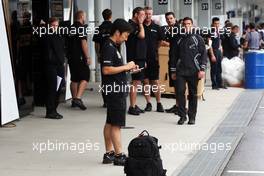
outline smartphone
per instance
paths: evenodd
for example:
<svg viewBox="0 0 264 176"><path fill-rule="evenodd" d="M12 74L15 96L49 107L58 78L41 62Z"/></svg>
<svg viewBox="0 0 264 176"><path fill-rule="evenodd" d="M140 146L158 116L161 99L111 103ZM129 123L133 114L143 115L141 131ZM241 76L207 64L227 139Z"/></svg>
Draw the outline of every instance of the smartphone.
<svg viewBox="0 0 264 176"><path fill-rule="evenodd" d="M139 68L136 72L130 71L131 74L135 74L140 72L144 69L146 68L143 67L141 68Z"/></svg>

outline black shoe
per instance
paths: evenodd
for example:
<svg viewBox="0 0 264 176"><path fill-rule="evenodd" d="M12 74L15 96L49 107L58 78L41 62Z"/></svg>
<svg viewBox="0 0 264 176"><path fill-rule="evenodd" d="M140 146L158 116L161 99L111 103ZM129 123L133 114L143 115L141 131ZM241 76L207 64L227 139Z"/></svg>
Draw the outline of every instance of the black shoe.
<svg viewBox="0 0 264 176"><path fill-rule="evenodd" d="M62 119L63 117L63 116L57 112L56 111L57 116L61 117Z"/></svg>
<svg viewBox="0 0 264 176"><path fill-rule="evenodd" d="M212 89L214 90L218 90L220 89L216 86L213 86Z"/></svg>
<svg viewBox="0 0 264 176"><path fill-rule="evenodd" d="M114 151L110 151L112 152L105 153L103 157L103 162L101 163L106 164L112 164L115 158L115 154Z"/></svg>
<svg viewBox="0 0 264 176"><path fill-rule="evenodd" d="M145 111L141 109L136 105L135 104L135 109L140 113L145 113Z"/></svg>
<svg viewBox="0 0 264 176"><path fill-rule="evenodd" d="M220 86L219 88L223 89L227 89L227 87L225 86Z"/></svg>
<svg viewBox="0 0 264 176"><path fill-rule="evenodd" d="M78 107L82 110L86 110L87 108L83 103L81 99L76 98L72 100L72 107Z"/></svg>
<svg viewBox="0 0 264 176"><path fill-rule="evenodd" d="M133 107L129 107L128 114L133 115L140 115L140 114L137 110L137 109Z"/></svg>
<svg viewBox="0 0 264 176"><path fill-rule="evenodd" d="M152 104L151 103L147 103L146 108L143 110L150 112L148 111L152 111Z"/></svg>
<svg viewBox="0 0 264 176"><path fill-rule="evenodd" d="M188 124L191 125L195 125L195 120L193 119L189 119Z"/></svg>
<svg viewBox="0 0 264 176"><path fill-rule="evenodd" d="M175 105L169 109L164 110L168 113L176 113L178 111L178 107Z"/></svg>
<svg viewBox="0 0 264 176"><path fill-rule="evenodd" d="M164 109L161 103L157 103L157 112L164 112Z"/></svg>
<svg viewBox="0 0 264 176"><path fill-rule="evenodd" d="M71 102L71 107L74 108L78 106L76 104L73 98Z"/></svg>
<svg viewBox="0 0 264 176"><path fill-rule="evenodd" d="M57 113L49 113L51 114L47 114L45 118L52 119L62 119L63 117L63 116Z"/></svg>
<svg viewBox="0 0 264 176"><path fill-rule="evenodd" d="M107 108L107 104L105 102L102 107L105 108Z"/></svg>
<svg viewBox="0 0 264 176"><path fill-rule="evenodd" d="M178 120L178 125L183 125L184 123L187 119L186 117L181 117L179 121Z"/></svg>
<svg viewBox="0 0 264 176"><path fill-rule="evenodd" d="M114 161L114 165L119 166L124 166L126 161L126 157L127 158L125 154L119 154L115 156Z"/></svg>

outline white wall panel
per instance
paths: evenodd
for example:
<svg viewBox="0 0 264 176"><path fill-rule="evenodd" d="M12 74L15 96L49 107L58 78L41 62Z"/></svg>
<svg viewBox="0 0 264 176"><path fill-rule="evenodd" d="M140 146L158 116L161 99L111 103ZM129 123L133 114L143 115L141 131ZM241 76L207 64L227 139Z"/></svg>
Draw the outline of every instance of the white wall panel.
<svg viewBox="0 0 264 176"><path fill-rule="evenodd" d="M8 43L7 34L4 16L3 10L2 1L0 1L0 42L1 40L0 49L0 80L1 102L1 125L2 125L15 120L19 118L18 108L17 104L16 95L13 76L12 72L11 61Z"/></svg>

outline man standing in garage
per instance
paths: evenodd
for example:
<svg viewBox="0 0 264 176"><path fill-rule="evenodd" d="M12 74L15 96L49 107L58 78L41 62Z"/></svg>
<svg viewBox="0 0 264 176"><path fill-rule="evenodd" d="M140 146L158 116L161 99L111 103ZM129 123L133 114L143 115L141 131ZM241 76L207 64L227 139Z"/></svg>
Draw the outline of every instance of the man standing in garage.
<svg viewBox="0 0 264 176"><path fill-rule="evenodd" d="M144 7L146 18L144 22L145 34L145 38L147 46L147 61L146 59L147 66L145 72L144 87L145 85L145 96L147 103L145 110L146 111L151 111L152 109L151 99L150 92L151 94L150 85L156 87L154 92L154 88L153 87L153 92L156 98L157 103L157 107L156 111L159 112L164 112L164 109L161 103L161 93L159 81L159 70L160 70L158 49L159 49L160 44L164 37L163 38L163 33L159 25L155 24L152 20L153 11L151 7Z"/></svg>
<svg viewBox="0 0 264 176"><path fill-rule="evenodd" d="M197 109L197 100L198 102L197 93L197 87L199 79L205 78L205 70L207 62L207 54L205 44L203 38L199 35L195 34L193 30L193 20L186 16L183 20L183 26L185 29L185 34L181 34L177 40L175 48L173 51L174 52L172 61L170 69L172 70L172 79L176 81L176 86L177 88L176 95L179 106L178 115L180 116L180 120L178 122L179 125L183 125L186 120L187 120L186 116L188 115L189 119L188 125L194 125L196 117ZM186 104L186 100L185 96L186 88L186 82L188 86L188 111L185 110Z"/></svg>

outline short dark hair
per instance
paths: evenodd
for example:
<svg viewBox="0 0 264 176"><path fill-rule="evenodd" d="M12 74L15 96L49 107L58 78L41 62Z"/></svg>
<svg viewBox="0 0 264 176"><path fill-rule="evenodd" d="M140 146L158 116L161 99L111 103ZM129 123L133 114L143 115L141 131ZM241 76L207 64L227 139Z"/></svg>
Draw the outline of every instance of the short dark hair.
<svg viewBox="0 0 264 176"><path fill-rule="evenodd" d="M51 17L50 19L49 17L48 24L50 24L50 25L54 22L59 22L59 19L55 17Z"/></svg>
<svg viewBox="0 0 264 176"><path fill-rule="evenodd" d="M255 27L255 23L250 23L249 26L250 29L255 29L256 25Z"/></svg>
<svg viewBox="0 0 264 176"><path fill-rule="evenodd" d="M233 27L233 23L229 22L225 24L225 27L228 28L232 28Z"/></svg>
<svg viewBox="0 0 264 176"><path fill-rule="evenodd" d="M105 9L104 11L103 9L102 15L104 20L109 20L112 16L112 11L109 9Z"/></svg>
<svg viewBox="0 0 264 176"><path fill-rule="evenodd" d="M217 17L215 17L212 19L212 23L217 22L215 21L219 21L221 20Z"/></svg>
<svg viewBox="0 0 264 176"><path fill-rule="evenodd" d="M78 10L80 11L77 11L75 15L75 19L76 21L79 20L80 20L80 19L84 14L85 16L85 12L82 10Z"/></svg>
<svg viewBox="0 0 264 176"><path fill-rule="evenodd" d="M246 30L250 28L249 25L245 25L245 30Z"/></svg>
<svg viewBox="0 0 264 176"><path fill-rule="evenodd" d="M143 11L145 10L141 7L137 7L135 8L134 8L132 13L133 15L133 17L141 11Z"/></svg>
<svg viewBox="0 0 264 176"><path fill-rule="evenodd" d="M144 7L144 10L153 10L152 7L148 6Z"/></svg>
<svg viewBox="0 0 264 176"><path fill-rule="evenodd" d="M166 18L167 16L172 15L175 19L175 16L174 12L166 12L165 15Z"/></svg>
<svg viewBox="0 0 264 176"><path fill-rule="evenodd" d="M27 11L23 13L23 18L31 18L31 13Z"/></svg>
<svg viewBox="0 0 264 176"><path fill-rule="evenodd" d="M189 20L192 22L193 25L193 19L189 17L186 17L182 20L183 22Z"/></svg>
<svg viewBox="0 0 264 176"><path fill-rule="evenodd" d="M184 19L179 19L177 22L177 24L182 24L183 20Z"/></svg>
<svg viewBox="0 0 264 176"><path fill-rule="evenodd" d="M234 25L234 27L233 25L231 29L234 30L235 28L239 28L239 26L238 25Z"/></svg>
<svg viewBox="0 0 264 176"><path fill-rule="evenodd" d="M122 33L126 32L130 33L132 32L132 28L131 24L124 20L125 19L118 18L120 19L116 19L113 23L110 34L111 36L114 35L115 32L118 31L122 34Z"/></svg>

